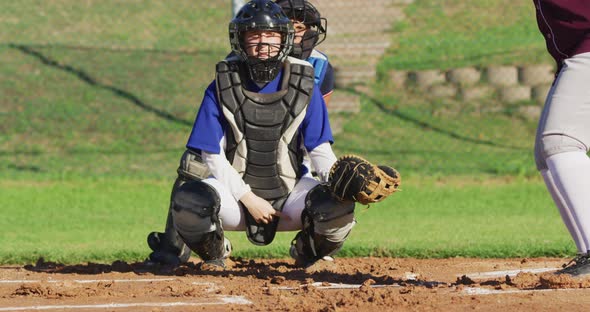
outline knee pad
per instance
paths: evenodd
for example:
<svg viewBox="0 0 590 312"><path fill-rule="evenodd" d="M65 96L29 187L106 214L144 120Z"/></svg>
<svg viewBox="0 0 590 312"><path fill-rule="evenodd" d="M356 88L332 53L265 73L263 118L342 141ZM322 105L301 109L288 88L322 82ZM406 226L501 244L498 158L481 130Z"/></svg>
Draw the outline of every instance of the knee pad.
<svg viewBox="0 0 590 312"><path fill-rule="evenodd" d="M342 201L336 198L329 189L327 185L319 184L310 190L306 197L304 210L314 222L327 222L339 218L339 217L353 213L356 204L352 201Z"/></svg>
<svg viewBox="0 0 590 312"><path fill-rule="evenodd" d="M178 175L183 178L187 180L201 180L207 178L210 174L209 168L207 166L202 160L200 155L195 152L190 150L186 150L181 157L179 166L177 170Z"/></svg>
<svg viewBox="0 0 590 312"><path fill-rule="evenodd" d="M547 135L543 135L540 141L538 141L535 147L535 159L538 171L547 169L546 159L551 156L556 154L568 152L581 151L585 153L587 152L587 148L585 144L578 140L570 136L561 134L551 134Z"/></svg>
<svg viewBox="0 0 590 312"><path fill-rule="evenodd" d="M171 212L175 228L186 245L204 260L218 259L224 256L224 238L223 231L219 218L220 202L220 198L216 190L209 185L201 181L188 181L177 188L173 195Z"/></svg>
<svg viewBox="0 0 590 312"><path fill-rule="evenodd" d="M308 194L306 198L306 206L302 214L302 218L303 230L297 234L292 243L296 254L303 259L303 262L312 263L326 256L331 256L340 250L355 223L354 216L354 209L355 203L351 201L341 201L334 197L326 185L320 184L312 189Z"/></svg>

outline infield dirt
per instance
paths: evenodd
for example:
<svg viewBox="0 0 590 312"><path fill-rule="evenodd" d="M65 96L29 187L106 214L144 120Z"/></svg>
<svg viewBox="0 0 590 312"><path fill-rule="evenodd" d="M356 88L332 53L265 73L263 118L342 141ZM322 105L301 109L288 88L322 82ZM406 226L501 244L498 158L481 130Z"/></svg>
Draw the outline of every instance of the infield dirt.
<svg viewBox="0 0 590 312"><path fill-rule="evenodd" d="M295 267L292 259L231 259L229 267L226 271L201 271L198 258L191 258L191 262L178 268L146 266L142 263L127 263L118 261L111 264L96 264L64 265L40 260L34 265L0 267L0 311L46 310L51 311L303 311L553 311L564 308L568 311L588 311L590 307L590 280L574 280L568 276L552 274L551 270L561 267L569 259L555 258L511 259L478 259L462 258L440 259L376 258L337 258L335 262L321 262L305 270Z"/></svg>

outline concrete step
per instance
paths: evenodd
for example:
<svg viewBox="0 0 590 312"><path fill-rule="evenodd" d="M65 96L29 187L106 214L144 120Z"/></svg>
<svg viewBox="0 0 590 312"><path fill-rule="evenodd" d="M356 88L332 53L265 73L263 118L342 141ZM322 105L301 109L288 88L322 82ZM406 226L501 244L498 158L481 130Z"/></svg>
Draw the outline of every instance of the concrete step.
<svg viewBox="0 0 590 312"><path fill-rule="evenodd" d="M339 134L343 131L343 127L345 120L344 116L342 116L338 114L332 114L330 117L330 125L332 132L333 135Z"/></svg>
<svg viewBox="0 0 590 312"><path fill-rule="evenodd" d="M345 87L349 86L353 84L366 84L371 82L375 80L376 76L376 70L374 66L356 65L351 66L347 65L345 66L341 66L335 67L335 83L337 87Z"/></svg>
<svg viewBox="0 0 590 312"><path fill-rule="evenodd" d="M375 80L375 76L371 75L347 74L343 74L335 79L335 86L339 88L344 88L359 84L365 84L373 82Z"/></svg>
<svg viewBox="0 0 590 312"><path fill-rule="evenodd" d="M355 71L362 70L362 67L375 67L379 63L381 59L381 55L359 55L361 56L353 55L343 55L341 58L336 55L330 58L330 62L334 68L341 68L341 71Z"/></svg>
<svg viewBox="0 0 590 312"><path fill-rule="evenodd" d="M378 64L381 59L381 56L371 56L355 57L347 56L341 57L338 55L332 55L330 58L330 62L334 68L353 67L349 69L341 69L344 71L354 71L359 70L355 67L374 67Z"/></svg>
<svg viewBox="0 0 590 312"><path fill-rule="evenodd" d="M325 13L320 9L325 8L346 8L350 7L359 8L364 8L369 9L375 7L391 6L402 5L406 5L413 2L413 0L373 0L369 1L351 0L332 0L328 1L324 0L308 0L323 14Z"/></svg>
<svg viewBox="0 0 590 312"><path fill-rule="evenodd" d="M337 57L341 58L358 57L371 57L369 56L377 57L383 55L389 47L389 42L369 43L340 42L332 42L330 43L322 44L318 49L327 55L331 58L335 58Z"/></svg>
<svg viewBox="0 0 590 312"><path fill-rule="evenodd" d="M348 0L332 0L328 1L310 0L328 21L328 38L317 48L328 55L335 71L335 83L337 88L364 85L376 80L376 64L391 44L391 36L389 31L395 22L405 19L404 8L415 0L374 0L370 1ZM346 93L339 95L336 91L331 101L329 111L336 111L356 112L360 110L360 98L353 94Z"/></svg>
<svg viewBox="0 0 590 312"><path fill-rule="evenodd" d="M360 110L360 96L341 90L335 89L330 101L328 108L329 113L349 112L354 113L358 113Z"/></svg>
<svg viewBox="0 0 590 312"><path fill-rule="evenodd" d="M379 33L375 33L367 34L359 36L352 34L333 34L329 33L325 41L321 43L319 47L326 45L340 45L344 44L349 45L362 45L367 44L380 45L385 47L389 46L392 37L390 33Z"/></svg>
<svg viewBox="0 0 590 312"><path fill-rule="evenodd" d="M329 58L335 62L342 63L358 63L375 65L377 60L383 55L390 45L390 35L386 33L385 34L381 34L365 36L330 36L317 48L321 51L327 54Z"/></svg>
<svg viewBox="0 0 590 312"><path fill-rule="evenodd" d="M398 6L374 6L370 7L356 6L349 6L345 7L318 7L322 16L328 19L329 25L331 22L330 18L345 17L350 21L355 21L361 19L369 19L372 17L388 17L388 19L395 17L400 17L404 16L402 7ZM346 20L341 21L346 23Z"/></svg>
<svg viewBox="0 0 590 312"><path fill-rule="evenodd" d="M365 21L373 23L387 21L392 21L401 19L405 17L402 7L390 6L385 6L375 7L377 6L369 8L361 7L331 8L326 8L321 12L322 16L326 18L329 26L332 24L343 24L349 22L353 23L359 21ZM317 9L321 11L321 8Z"/></svg>
<svg viewBox="0 0 590 312"><path fill-rule="evenodd" d="M390 30L395 22L403 20L404 16L400 9L394 8L382 8L377 14L370 14L367 12L361 12L357 14L345 13L334 13L326 16L328 22L327 24L328 36L342 34L373 34Z"/></svg>

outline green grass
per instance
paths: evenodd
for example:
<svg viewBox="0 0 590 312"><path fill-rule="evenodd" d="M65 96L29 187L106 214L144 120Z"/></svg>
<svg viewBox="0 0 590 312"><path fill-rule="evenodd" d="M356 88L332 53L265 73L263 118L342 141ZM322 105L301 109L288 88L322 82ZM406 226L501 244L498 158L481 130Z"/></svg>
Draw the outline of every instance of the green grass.
<svg viewBox="0 0 590 312"><path fill-rule="evenodd" d="M543 38L538 29L535 18L535 9L532 1L488 0L476 0L472 1L452 0L443 1L431 0L417 0L406 9L407 19L393 26L392 37L392 46L384 57L380 69L386 71L390 69L412 70L429 69L445 69L469 66L482 66L490 64L533 64L551 61L545 49Z"/></svg>
<svg viewBox="0 0 590 312"><path fill-rule="evenodd" d="M0 204L4 216L0 220L0 263L18 264L35 261L38 257L66 263L89 261L141 260L149 253L145 240L148 232L163 229L169 196L176 169L205 87L211 81L215 62L225 57L230 3L180 0L159 3L136 1L25 0L0 4L0 163ZM360 154L377 163L393 165L403 174L403 191L369 209L357 208L358 224L340 256L450 257L455 256L492 257L570 255L576 251L535 169L532 152L535 123L515 115L507 108L492 113L493 100L467 105L450 101L427 101L405 95L379 81L374 98L362 96L362 112L345 117L344 131L336 137L335 152ZM445 1L443 6L435 1L418 0L408 8L409 19L392 33L396 44L383 59L379 69L414 69L532 62L543 59L543 43L534 23L532 4L503 1ZM293 233L279 233L271 247L251 246L243 233L229 232L237 256L252 257L286 256Z"/></svg>
<svg viewBox="0 0 590 312"><path fill-rule="evenodd" d="M404 180L402 191L385 201L368 207L357 205L356 214L358 222L340 255L350 257L371 255L405 257L503 257L560 256L573 253L574 248L541 182L537 180L516 179L474 180L466 177L449 180L410 178ZM3 243L0 249L0 263L30 263L42 256L47 260L71 263L91 261L108 262L116 260L135 261L143 260L149 252L145 239L149 231L162 230L165 217L170 184L166 180L85 179L79 180L40 182L0 182L0 195L3 200L3 217L0 221ZM264 247L253 246L247 240L243 232L227 232L234 246L234 256L251 257L287 257L289 244L295 233L280 233L271 245Z"/></svg>
<svg viewBox="0 0 590 312"><path fill-rule="evenodd" d="M58 48L25 48L15 47L0 48L0 61L6 64L3 77L12 77L0 83L0 93L7 95L3 99L0 128L3 135L1 140L0 154L4 161L0 168L9 176L37 177L41 175L49 177L75 175L106 175L142 171L151 175L162 175L165 171L159 169L165 158L170 159L180 155L205 88L212 78L200 70L201 66L210 70L223 53L212 52L195 55L174 55L157 53L131 52L118 53L108 52L99 53Z"/></svg>
<svg viewBox="0 0 590 312"><path fill-rule="evenodd" d="M63 45L92 47L161 50L203 49L213 45L227 47L227 27L231 12L231 4L220 1L193 1L189 0L155 1L132 0L128 1L112 0L91 0L87 1L67 0L25 0L16 2L4 0L0 6L0 42L6 43Z"/></svg>

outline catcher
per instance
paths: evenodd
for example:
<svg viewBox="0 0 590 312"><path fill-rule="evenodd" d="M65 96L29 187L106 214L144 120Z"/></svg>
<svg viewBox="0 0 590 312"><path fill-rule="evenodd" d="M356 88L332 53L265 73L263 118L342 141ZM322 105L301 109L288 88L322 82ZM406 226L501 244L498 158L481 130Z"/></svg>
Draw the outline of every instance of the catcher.
<svg viewBox="0 0 590 312"><path fill-rule="evenodd" d="M291 20L294 30L293 46L289 55L298 59L304 60L314 66L314 81L327 106L334 89L334 72L327 56L314 48L326 38L327 23L326 19L322 17L316 8L307 0L275 0L276 3ZM178 176L173 186L168 215L164 232L151 232L148 236L148 244L153 251L146 262L153 264L160 264L177 265L188 261L190 254L190 250L181 240L173 226L171 214L174 204L172 200L176 189L188 180L208 178L208 168L202 164L199 153L193 153L189 150L182 155L178 172ZM303 164L305 175L313 177L316 173L307 156L304 156ZM225 58L231 59L235 58L237 52L233 51Z"/></svg>
<svg viewBox="0 0 590 312"><path fill-rule="evenodd" d="M291 255L299 266L308 266L321 259L327 259L341 248L355 223L354 216L355 202L368 203L380 201L397 190L400 182L399 174L391 167L375 166L358 156L345 156L337 160L331 148L333 141L326 107L320 91L314 83L314 68L307 62L288 56L293 46L294 31L292 23L277 4L269 0L253 0L244 5L229 25L230 44L234 53L216 65L216 77L205 92L179 171L179 178L172 191L169 224L166 231L176 235L162 240L155 234L147 239L157 257L182 260L186 255L185 245L202 258L201 269L223 269L232 247L223 231L245 231L250 242L257 245L267 245L273 241L276 231L299 231L291 244ZM306 176L302 164L303 154L307 153L320 179Z"/></svg>

